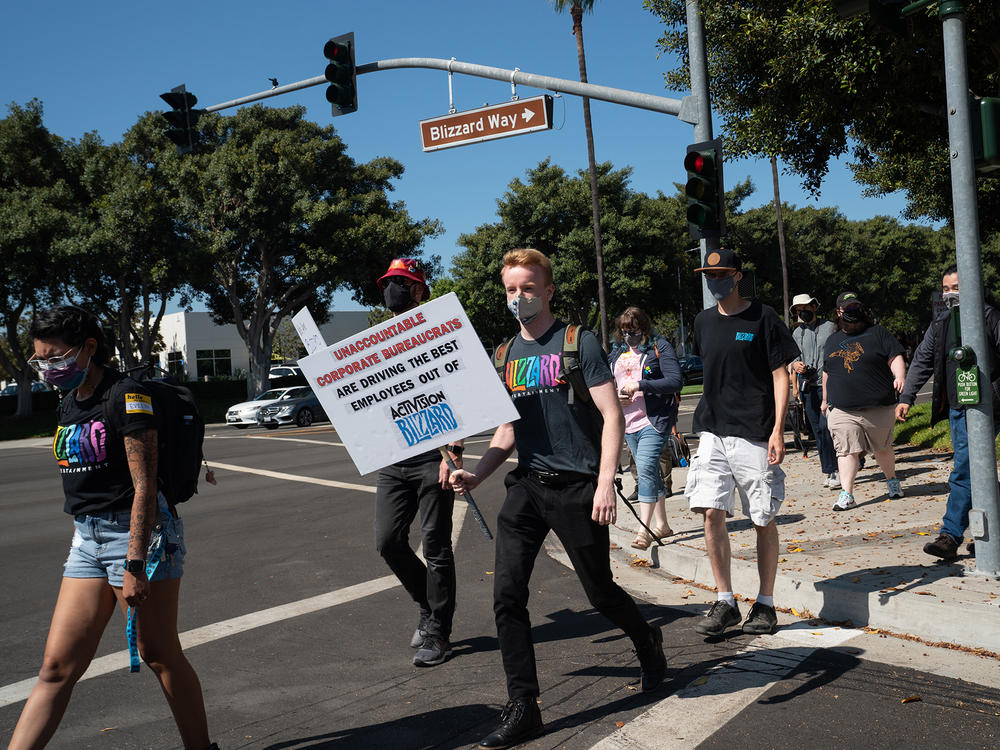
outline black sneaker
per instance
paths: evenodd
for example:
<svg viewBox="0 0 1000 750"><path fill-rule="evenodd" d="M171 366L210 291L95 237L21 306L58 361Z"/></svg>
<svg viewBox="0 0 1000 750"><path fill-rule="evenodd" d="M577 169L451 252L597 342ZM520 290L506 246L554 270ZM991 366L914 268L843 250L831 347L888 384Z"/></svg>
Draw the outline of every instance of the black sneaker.
<svg viewBox="0 0 1000 750"><path fill-rule="evenodd" d="M494 750L511 747L533 737L541 732L543 728L540 710L534 697L523 697L509 700L501 714L499 726L479 743L479 747Z"/></svg>
<svg viewBox="0 0 1000 750"><path fill-rule="evenodd" d="M935 540L924 545L923 551L928 554L942 559L946 561L952 561L957 559L958 544L949 534L941 533Z"/></svg>
<svg viewBox="0 0 1000 750"><path fill-rule="evenodd" d="M413 659L413 665L420 667L427 667L439 665L445 661L452 653L452 649L448 640L439 636L433 635L427 635L424 639L422 645L417 651Z"/></svg>
<svg viewBox="0 0 1000 750"><path fill-rule="evenodd" d="M968 543L966 548L969 555L975 558L975 545L974 541Z"/></svg>
<svg viewBox="0 0 1000 750"><path fill-rule="evenodd" d="M629 503L634 503L638 501L638 491L637 489L632 492L632 494L625 500Z"/></svg>
<svg viewBox="0 0 1000 750"><path fill-rule="evenodd" d="M777 628L777 622L776 613L774 607L755 602L742 626L742 633L747 634L755 635L762 634L773 634Z"/></svg>
<svg viewBox="0 0 1000 750"><path fill-rule="evenodd" d="M725 601L717 600L711 607L708 613L694 627L695 631L703 635L716 636L722 635L727 628L740 623L741 616L737 605L730 605Z"/></svg>
<svg viewBox="0 0 1000 750"><path fill-rule="evenodd" d="M646 641L641 647L637 646L636 651L641 667L641 687L644 692L653 690L660 685L664 678L667 666L667 661L663 651L663 641L661 629L656 626L651 626L649 635Z"/></svg>

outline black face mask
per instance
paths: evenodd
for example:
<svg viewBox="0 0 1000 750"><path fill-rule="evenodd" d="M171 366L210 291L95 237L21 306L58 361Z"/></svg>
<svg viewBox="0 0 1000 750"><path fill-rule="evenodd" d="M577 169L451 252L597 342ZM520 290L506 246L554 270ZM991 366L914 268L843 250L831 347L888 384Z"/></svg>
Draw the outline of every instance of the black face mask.
<svg viewBox="0 0 1000 750"><path fill-rule="evenodd" d="M391 282L386 283L383 289L383 293L386 306L389 310L395 313L399 313L405 311L412 305L413 299L409 287L404 284Z"/></svg>
<svg viewBox="0 0 1000 750"><path fill-rule="evenodd" d="M847 323L860 323L864 321L864 315L862 309L855 307L845 308L842 313L842 319Z"/></svg>
<svg viewBox="0 0 1000 750"><path fill-rule="evenodd" d="M806 324L810 324L815 318L815 314L809 310L803 309L798 312L798 317L802 322Z"/></svg>

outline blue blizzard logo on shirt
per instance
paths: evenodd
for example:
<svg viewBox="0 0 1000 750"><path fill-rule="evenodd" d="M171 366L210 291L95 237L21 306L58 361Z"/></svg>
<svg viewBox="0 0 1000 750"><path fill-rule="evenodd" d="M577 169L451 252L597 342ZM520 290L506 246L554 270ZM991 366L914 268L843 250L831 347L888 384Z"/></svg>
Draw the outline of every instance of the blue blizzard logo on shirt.
<svg viewBox="0 0 1000 750"><path fill-rule="evenodd" d="M457 429L458 425L457 419L445 396L444 391L435 393L418 395L400 402L390 408L390 414L408 447L430 440L436 436Z"/></svg>
<svg viewBox="0 0 1000 750"><path fill-rule="evenodd" d="M754 333L750 332L736 332L735 337L735 341L753 341L754 337Z"/></svg>

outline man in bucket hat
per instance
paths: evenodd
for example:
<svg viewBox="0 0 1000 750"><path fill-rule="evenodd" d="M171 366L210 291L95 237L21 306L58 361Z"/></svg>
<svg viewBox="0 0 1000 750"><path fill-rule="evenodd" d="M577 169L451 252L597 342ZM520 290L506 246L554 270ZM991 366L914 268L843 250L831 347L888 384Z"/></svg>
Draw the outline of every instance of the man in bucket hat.
<svg viewBox="0 0 1000 750"><path fill-rule="evenodd" d="M820 408L822 400L822 377L824 345L828 337L837 330L833 322L819 318L817 314L818 300L809 294L796 294L792 301L791 314L797 323L792 332L792 336L801 353L791 366L808 421L815 437L822 471L826 478L823 486L833 489L840 488L837 459L825 417Z"/></svg>

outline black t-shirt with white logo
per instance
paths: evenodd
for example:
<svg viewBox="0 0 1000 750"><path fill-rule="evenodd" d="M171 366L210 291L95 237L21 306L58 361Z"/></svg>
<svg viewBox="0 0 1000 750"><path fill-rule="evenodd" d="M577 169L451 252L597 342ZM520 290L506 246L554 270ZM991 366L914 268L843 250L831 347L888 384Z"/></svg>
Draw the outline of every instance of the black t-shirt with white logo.
<svg viewBox="0 0 1000 750"><path fill-rule="evenodd" d="M133 501L134 489L125 454L123 436L142 430L157 427L158 422L150 394L144 386L119 372L107 368L93 395L82 401L76 400L76 391L67 394L60 410L57 430L53 443L53 450L62 478L65 497L65 512L74 515L129 509ZM111 395L105 404L104 397L110 390Z"/></svg>
<svg viewBox="0 0 1000 750"><path fill-rule="evenodd" d="M904 352L902 346L890 332L880 325L872 325L859 334L849 335L840 329L829 337L824 348L824 370L827 376L826 397L829 406L842 409L862 409L897 404L897 394L893 386L893 376L888 362Z"/></svg>
<svg viewBox="0 0 1000 750"><path fill-rule="evenodd" d="M736 315L723 315L716 306L702 311L695 317L694 328L695 346L702 359L704 376L703 393L694 414L693 427L695 432L706 431L719 436L739 437L760 442L767 441L774 427L775 407L772 371L787 365L799 355L799 349L793 340L791 332L772 308L754 300L747 309Z"/></svg>
<svg viewBox="0 0 1000 750"><path fill-rule="evenodd" d="M528 341L519 334L511 346L505 371L505 384L520 417L513 425L519 465L524 468L549 472L573 472L597 476L599 472L601 434L603 422L594 404L575 397L572 405L567 402L571 385L563 379L561 356L564 340L565 323L557 320L547 332L535 341ZM600 343L590 331L581 330L579 334L579 361L587 388L593 387L613 379Z"/></svg>

